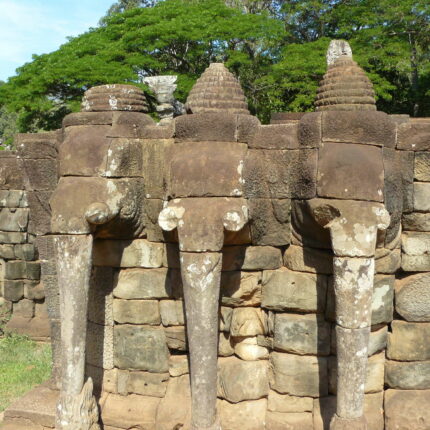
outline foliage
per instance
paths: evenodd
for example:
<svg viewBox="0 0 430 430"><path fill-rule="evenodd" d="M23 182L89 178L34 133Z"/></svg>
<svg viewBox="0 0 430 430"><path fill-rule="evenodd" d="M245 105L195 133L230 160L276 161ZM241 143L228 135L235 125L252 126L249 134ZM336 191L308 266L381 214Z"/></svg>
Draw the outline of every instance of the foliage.
<svg viewBox="0 0 430 430"><path fill-rule="evenodd" d="M0 150L10 148L13 142L13 137L18 131L17 120L18 122L18 114L12 111L12 112L8 111L7 106L2 106L0 109Z"/></svg>
<svg viewBox="0 0 430 430"><path fill-rule="evenodd" d="M14 400L20 397L36 385L46 380L50 377L51 367L51 352L49 344L38 344L24 336L9 334L0 340L0 413Z"/></svg>
<svg viewBox="0 0 430 430"><path fill-rule="evenodd" d="M404 0L396 3L386 0L223 0L118 0L110 9L100 26L70 40L56 51L49 54L38 56L17 70L17 75L0 87L0 107L18 115L17 125L20 131L48 130L58 127L65 113L78 110L83 91L92 86L109 83L134 83L149 91L142 83L142 77L161 74L178 74L177 99L184 101L195 80L212 61L223 61L240 80L249 101L251 111L267 122L274 111L311 111L318 84L326 69L325 52L331 38L343 38L349 41L353 49L355 59L367 72L375 87L378 108L389 113L405 113L422 116L430 115L430 53L428 48L430 35L430 3L426 0Z"/></svg>

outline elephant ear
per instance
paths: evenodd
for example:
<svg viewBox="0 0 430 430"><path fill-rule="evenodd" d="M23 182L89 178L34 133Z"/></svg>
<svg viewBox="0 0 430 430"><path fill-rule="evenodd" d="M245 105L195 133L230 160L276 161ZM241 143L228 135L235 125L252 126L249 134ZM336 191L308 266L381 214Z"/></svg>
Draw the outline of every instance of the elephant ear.
<svg viewBox="0 0 430 430"><path fill-rule="evenodd" d="M185 212L185 208L180 204L180 199L176 200L178 201L169 202L165 208L160 212L158 219L158 223L161 228L165 231L171 231L178 227L178 226L182 220L183 216Z"/></svg>

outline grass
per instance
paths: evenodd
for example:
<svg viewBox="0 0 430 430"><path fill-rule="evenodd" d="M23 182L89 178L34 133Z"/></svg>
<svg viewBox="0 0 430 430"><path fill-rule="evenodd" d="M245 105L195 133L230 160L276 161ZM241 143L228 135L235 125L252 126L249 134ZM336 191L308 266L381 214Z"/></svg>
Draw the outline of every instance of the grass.
<svg viewBox="0 0 430 430"><path fill-rule="evenodd" d="M39 344L29 339L28 337L14 334L7 334L2 338L0 338L0 413L6 409L12 402L30 390L35 386L50 378L51 370L51 349L49 344Z"/></svg>

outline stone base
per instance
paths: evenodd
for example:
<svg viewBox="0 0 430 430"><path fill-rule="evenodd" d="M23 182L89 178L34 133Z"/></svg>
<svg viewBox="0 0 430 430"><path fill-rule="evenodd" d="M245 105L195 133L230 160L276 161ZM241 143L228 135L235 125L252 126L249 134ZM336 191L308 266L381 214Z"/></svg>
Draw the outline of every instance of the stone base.
<svg viewBox="0 0 430 430"><path fill-rule="evenodd" d="M219 418L218 416L214 424L209 427L201 427L194 424L191 425L191 430L222 430L221 428L221 424Z"/></svg>
<svg viewBox="0 0 430 430"><path fill-rule="evenodd" d="M8 407L4 414L4 420L2 424L1 430L38 430L53 429L55 426L55 418L56 408L59 392L48 387L48 383L41 384Z"/></svg>
<svg viewBox="0 0 430 430"><path fill-rule="evenodd" d="M330 426L330 430L367 430L368 428L367 421L364 416L354 419L350 419L342 418L336 415L334 415L331 421Z"/></svg>
<svg viewBox="0 0 430 430"><path fill-rule="evenodd" d="M49 320L46 318L37 317L31 318L26 318L18 316L12 316L11 320L7 323L6 327L6 331L16 333L21 335L25 335L36 341L50 341L50 327Z"/></svg>

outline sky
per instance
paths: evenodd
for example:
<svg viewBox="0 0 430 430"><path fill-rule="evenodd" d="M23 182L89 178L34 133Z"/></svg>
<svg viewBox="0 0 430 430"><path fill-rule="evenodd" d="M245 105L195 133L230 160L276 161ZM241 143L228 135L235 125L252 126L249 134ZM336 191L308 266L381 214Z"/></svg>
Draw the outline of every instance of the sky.
<svg viewBox="0 0 430 430"><path fill-rule="evenodd" d="M116 0L0 0L0 80L6 81L8 77L15 75L15 69L27 62L31 61L33 54L42 54L51 52L67 41L67 36L75 36L83 33L91 27L95 27L100 19Z"/></svg>

